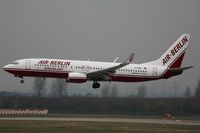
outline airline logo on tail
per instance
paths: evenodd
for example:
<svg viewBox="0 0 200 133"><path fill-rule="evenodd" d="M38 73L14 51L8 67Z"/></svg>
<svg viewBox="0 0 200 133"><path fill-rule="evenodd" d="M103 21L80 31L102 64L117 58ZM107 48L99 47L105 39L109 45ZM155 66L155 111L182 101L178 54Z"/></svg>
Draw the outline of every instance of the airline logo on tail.
<svg viewBox="0 0 200 133"><path fill-rule="evenodd" d="M169 61L171 60L171 57L175 56L182 48L188 41L188 39L185 35L181 40L182 41L179 41L177 45L176 44L170 52L170 54L167 54L163 59L163 66Z"/></svg>

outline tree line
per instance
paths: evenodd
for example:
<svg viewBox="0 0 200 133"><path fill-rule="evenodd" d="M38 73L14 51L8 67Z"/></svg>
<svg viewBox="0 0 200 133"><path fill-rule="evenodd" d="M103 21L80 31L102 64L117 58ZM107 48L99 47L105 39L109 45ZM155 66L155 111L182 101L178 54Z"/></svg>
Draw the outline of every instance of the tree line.
<svg viewBox="0 0 200 133"><path fill-rule="evenodd" d="M50 86L51 90L51 96L54 97L59 97L68 96L67 87L68 89L68 83L64 80L66 79L54 79ZM34 83L33 89L34 91L34 96L36 96L40 97L45 96L46 88L46 84L47 84L45 79L41 78L35 78ZM100 89L101 89L101 97L119 97L118 90L118 89L117 85L104 84ZM137 89L137 95L136 93L135 97L143 98L147 96L147 89L145 85L143 84L141 84ZM189 86L187 86L184 93L183 94L182 93L183 97L188 98L193 97L191 90ZM200 94L197 93L200 93L198 89L199 87L200 89L200 79L196 88L195 96ZM91 96L92 94L88 93L90 94L85 95L87 96L87 95Z"/></svg>
<svg viewBox="0 0 200 133"><path fill-rule="evenodd" d="M51 113L89 113L96 114L94 113L108 114L161 114L166 113L182 115L199 115L200 109L200 102L193 98L136 98L102 97L74 97L76 96L58 98L54 97L39 97L17 96L6 96L0 95L0 109L20 109L24 110L29 109L29 110L42 109L47 109Z"/></svg>
<svg viewBox="0 0 200 133"><path fill-rule="evenodd" d="M199 116L200 110L200 79L197 86L195 95L192 98L190 88L186 86L185 98L145 98L146 92L146 85L141 85L137 90L137 97L118 97L118 87L115 85L110 86L109 84L104 85L101 89L102 97L95 97L91 95L81 96L68 96L67 89L67 83L62 79L56 79L52 82L51 87L52 97L43 97L45 93L45 89L46 81L40 78L36 78L34 82L33 91L34 89L34 96L8 95L7 93L3 92L0 93L0 109L44 109L48 109L50 113L95 113L112 114L116 113L117 114L161 114L166 113L184 115L193 115L198 114Z"/></svg>

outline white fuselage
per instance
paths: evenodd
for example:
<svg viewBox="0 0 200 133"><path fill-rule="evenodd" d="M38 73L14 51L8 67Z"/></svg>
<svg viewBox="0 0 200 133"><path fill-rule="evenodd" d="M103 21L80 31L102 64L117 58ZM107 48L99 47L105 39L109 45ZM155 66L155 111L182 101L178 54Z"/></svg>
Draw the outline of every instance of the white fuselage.
<svg viewBox="0 0 200 133"><path fill-rule="evenodd" d="M28 59L23 59L14 61L18 63L9 64L4 67L5 70L13 74L18 77L29 76L38 77L42 77L63 78L68 78L68 74L71 72L83 73L85 74L101 70L115 66L119 65L121 63L103 62L88 61L68 60L50 59L40 58L36 58L30 59L32 58ZM121 68L117 69L117 70L113 76L111 81L133 82L150 80L154 80L162 77L165 73L166 67L156 66L152 66L145 63L146 64L130 64ZM87 78L87 80L91 80L93 79Z"/></svg>

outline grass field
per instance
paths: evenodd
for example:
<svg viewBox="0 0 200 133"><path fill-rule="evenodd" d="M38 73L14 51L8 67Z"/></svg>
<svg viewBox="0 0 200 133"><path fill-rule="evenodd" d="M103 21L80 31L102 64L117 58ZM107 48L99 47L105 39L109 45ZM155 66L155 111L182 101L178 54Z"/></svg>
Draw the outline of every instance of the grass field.
<svg viewBox="0 0 200 133"><path fill-rule="evenodd" d="M2 115L1 113L0 117L57 117L61 118L59 117L68 118L136 118L143 119L141 118L148 119L162 119L163 117L163 115L130 115L114 114L55 114L39 115L32 115L34 114L30 115L31 114L23 115ZM200 115L195 115L193 116L174 116L179 120L200 120Z"/></svg>
<svg viewBox="0 0 200 133"><path fill-rule="evenodd" d="M138 133L167 133L171 132L176 133L199 133L200 131L200 126L189 126L171 125L167 125L163 126L162 124L144 124L126 123L122 123L102 122L68 122L42 121L0 121L0 133L52 133L133 133L131 132Z"/></svg>

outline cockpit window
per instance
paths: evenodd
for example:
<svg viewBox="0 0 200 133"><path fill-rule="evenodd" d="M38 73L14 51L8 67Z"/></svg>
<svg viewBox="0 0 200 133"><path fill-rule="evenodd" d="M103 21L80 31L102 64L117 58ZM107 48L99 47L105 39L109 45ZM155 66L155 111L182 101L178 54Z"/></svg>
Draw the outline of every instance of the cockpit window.
<svg viewBox="0 0 200 133"><path fill-rule="evenodd" d="M20 63L16 61L15 61L14 61L11 63L16 65Z"/></svg>

